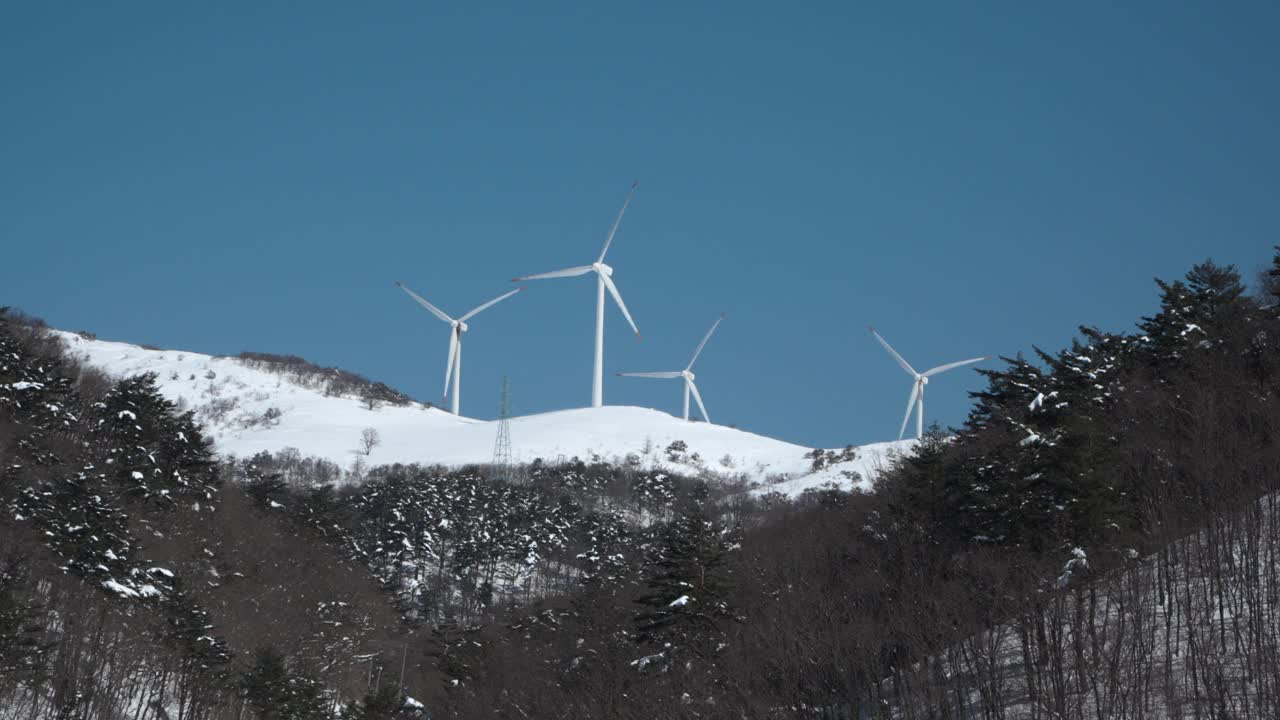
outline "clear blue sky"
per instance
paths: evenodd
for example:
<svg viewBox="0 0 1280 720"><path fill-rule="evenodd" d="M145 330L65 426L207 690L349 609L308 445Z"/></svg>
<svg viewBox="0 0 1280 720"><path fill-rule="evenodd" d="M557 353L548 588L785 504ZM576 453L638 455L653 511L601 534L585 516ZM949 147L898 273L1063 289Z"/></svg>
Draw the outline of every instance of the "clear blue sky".
<svg viewBox="0 0 1280 720"><path fill-rule="evenodd" d="M615 378L615 371L680 369L718 312L730 313L695 370L714 420L804 444L829 446L889 439L897 432L910 382L865 332L872 322L919 368L974 355L1064 346L1080 322L1122 330L1156 305L1152 276L1174 277L1208 255L1253 274L1280 239L1280 3L831 3L801 8L789 3L18 3L0 5L0 302L108 338L214 353L273 350L347 368L434 401L441 393L448 329L392 287L398 278L455 315L509 288L511 277L592 262L632 179L641 185L608 259L645 339L638 343L612 307L606 319L606 402L680 411L677 383ZM595 287L586 277L537 283L474 321L464 361L464 413L493 417L503 373L511 376L517 413L588 405ZM959 424L980 377L960 370L929 386L929 418Z"/></svg>

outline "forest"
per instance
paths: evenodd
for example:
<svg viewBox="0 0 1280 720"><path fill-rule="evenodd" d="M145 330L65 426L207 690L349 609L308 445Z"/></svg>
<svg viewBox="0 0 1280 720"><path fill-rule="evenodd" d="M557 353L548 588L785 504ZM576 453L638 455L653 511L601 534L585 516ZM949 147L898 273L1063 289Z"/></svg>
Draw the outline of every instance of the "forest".
<svg viewBox="0 0 1280 720"><path fill-rule="evenodd" d="M152 375L114 379L76 363L40 321L13 310L0 311L0 719L625 718L1019 719L1154 718L1266 719L1280 717L1280 260L1279 249L1250 287L1235 268L1205 261L1175 280L1157 280L1158 309L1121 334L1083 326L1064 350L1030 349L990 369L961 428L932 428L914 453L899 457L868 492L812 491L797 499L754 495L703 478L581 459L522 467L519 482L501 482L485 467L380 466L349 483L331 463L286 452L218 458L195 416L163 398ZM366 384L367 380L295 363L312 381ZM381 402L404 397L379 385Z"/></svg>

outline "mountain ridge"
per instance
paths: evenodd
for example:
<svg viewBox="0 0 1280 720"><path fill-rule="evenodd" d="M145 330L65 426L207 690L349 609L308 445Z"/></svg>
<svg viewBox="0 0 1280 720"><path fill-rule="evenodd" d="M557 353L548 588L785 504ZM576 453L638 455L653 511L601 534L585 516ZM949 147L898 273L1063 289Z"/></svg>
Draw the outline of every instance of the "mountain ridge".
<svg viewBox="0 0 1280 720"><path fill-rule="evenodd" d="M289 376L291 365L269 371L262 361L100 340L86 334L52 330L75 358L114 377L155 372L159 391L182 408L193 410L221 455L243 457L293 448L303 455L323 458L341 466L410 463L458 466L490 463L499 421L455 416L438 408L401 397L395 403L352 392L332 394ZM813 449L730 427L687 421L658 410L629 406L556 410L510 418L513 462L595 460L747 481L755 493L778 492L791 496L818 486L869 489L872 478L898 454L912 449L914 440L857 446L852 458L840 448L829 452L830 459L814 462ZM376 443L369 446L362 439L369 428L376 434Z"/></svg>

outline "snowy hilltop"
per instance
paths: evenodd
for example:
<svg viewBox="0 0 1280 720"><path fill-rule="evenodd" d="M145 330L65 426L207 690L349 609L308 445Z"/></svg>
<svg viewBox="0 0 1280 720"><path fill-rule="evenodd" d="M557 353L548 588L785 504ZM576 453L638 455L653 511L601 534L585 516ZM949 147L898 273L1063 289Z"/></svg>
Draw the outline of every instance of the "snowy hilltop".
<svg viewBox="0 0 1280 720"><path fill-rule="evenodd" d="M161 393L181 407L194 410L221 455L242 457L294 448L304 456L320 457L346 467L358 458L367 465L410 463L458 466L491 462L499 423L460 417L435 407L406 399L381 385L381 394L355 388L336 389L319 375L294 372L292 366L265 360L213 356L185 351L151 349L125 343L99 340L80 334L58 331L70 354L114 378L155 372ZM791 496L822 485L868 488L876 473L888 465L894 453L908 451L916 441L887 442L825 452L815 460L813 449L723 426L687 421L656 410L625 406L565 410L511 418L512 458L515 463L553 462L577 457L735 478L758 484L754 492L780 492Z"/></svg>

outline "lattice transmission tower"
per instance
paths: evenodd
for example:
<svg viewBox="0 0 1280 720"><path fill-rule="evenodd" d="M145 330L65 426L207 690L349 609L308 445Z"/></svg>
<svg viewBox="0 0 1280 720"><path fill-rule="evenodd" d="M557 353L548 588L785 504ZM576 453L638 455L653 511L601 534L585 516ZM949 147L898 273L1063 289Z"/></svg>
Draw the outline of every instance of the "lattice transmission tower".
<svg viewBox="0 0 1280 720"><path fill-rule="evenodd" d="M512 455L510 431L510 382L508 377L504 376L502 387L498 430L495 442L492 464L493 479L511 483L513 478Z"/></svg>

